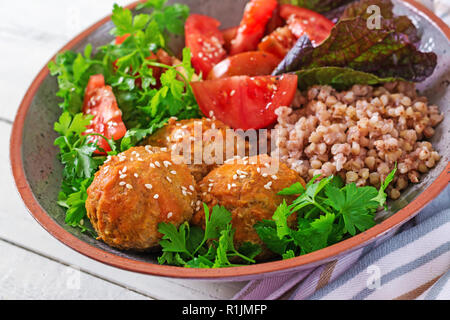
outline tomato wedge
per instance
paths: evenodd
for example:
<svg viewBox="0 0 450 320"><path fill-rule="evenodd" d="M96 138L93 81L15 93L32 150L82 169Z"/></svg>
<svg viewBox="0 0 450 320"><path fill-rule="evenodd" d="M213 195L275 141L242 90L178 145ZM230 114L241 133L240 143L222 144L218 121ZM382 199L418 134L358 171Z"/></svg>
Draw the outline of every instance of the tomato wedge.
<svg viewBox="0 0 450 320"><path fill-rule="evenodd" d="M116 99L110 86L105 85L104 75L98 74L90 77L85 93L84 101L82 110L85 115L89 114L94 116L90 124L84 134L96 133L101 134L107 138L117 140L123 137L127 130L122 120L122 112L118 107ZM97 150L95 154L106 154L106 152L111 151L111 149L107 141L101 137L97 136L90 136L89 139L92 142L98 142L98 149L103 149L104 151Z"/></svg>
<svg viewBox="0 0 450 320"><path fill-rule="evenodd" d="M292 34L288 26L277 29L269 35L263 38L262 42L258 45L258 49L261 51L270 53L276 56L282 60L288 52L294 45L298 39Z"/></svg>
<svg viewBox="0 0 450 320"><path fill-rule="evenodd" d="M247 51L253 51L257 49L257 46L264 34L266 26L278 4L276 0L251 0L245 7L244 15L239 27L236 37L232 41L230 54L233 55Z"/></svg>
<svg viewBox="0 0 450 320"><path fill-rule="evenodd" d="M216 64L224 59L227 54L223 47L224 43L224 39L222 34L219 30L220 22L210 17L197 14L191 14L188 18L185 24L185 34L186 46L191 49L192 57L192 64L198 74L202 73L205 78L213 67Z"/></svg>
<svg viewBox="0 0 450 320"><path fill-rule="evenodd" d="M270 75L272 72L278 65L281 61L281 59L269 53L258 51L251 51L238 54L227 58L215 66L208 75L208 79L216 79L239 75L255 76L266 75Z"/></svg>
<svg viewBox="0 0 450 320"><path fill-rule="evenodd" d="M290 106L294 98L297 88L297 75L291 74L286 74L281 76L260 76L256 77L242 76L238 76L221 79L201 81L191 83L194 93L200 108L203 113L208 116L213 116L235 129L258 129L265 128L276 122L277 117L274 112L279 106Z"/></svg>
<svg viewBox="0 0 450 320"><path fill-rule="evenodd" d="M330 20L318 13L308 9L295 6L296 5L285 4L280 7L280 16L285 19L290 29L295 36L299 38L306 33L314 45L318 45L328 38L334 25Z"/></svg>

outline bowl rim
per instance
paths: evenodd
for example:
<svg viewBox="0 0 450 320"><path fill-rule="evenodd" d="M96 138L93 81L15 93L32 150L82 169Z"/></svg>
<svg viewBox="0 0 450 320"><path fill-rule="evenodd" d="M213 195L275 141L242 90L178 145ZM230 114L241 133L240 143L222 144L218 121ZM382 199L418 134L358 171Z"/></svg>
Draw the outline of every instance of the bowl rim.
<svg viewBox="0 0 450 320"><path fill-rule="evenodd" d="M235 280L258 275L292 271L296 268L312 265L328 260L354 250L383 235L406 222L441 192L450 181L450 161L445 168L434 182L405 207L381 223L360 234L323 249L301 256L290 259L262 263L246 266L215 269L195 269L155 264L123 257L103 250L87 243L68 232L54 220L40 205L34 196L25 174L22 155L22 141L24 124L28 110L37 91L49 72L46 64L35 78L25 94L17 112L11 133L10 144L10 157L11 167L16 186L29 212L41 226L62 243L76 251L97 261L122 269L145 274L175 278L196 279ZM401 0L404 4L425 16L430 21L450 40L450 27L430 10L414 0ZM82 32L66 44L59 52L70 49L102 25L110 20L111 16L107 16ZM132 9L140 2L135 2L125 7Z"/></svg>

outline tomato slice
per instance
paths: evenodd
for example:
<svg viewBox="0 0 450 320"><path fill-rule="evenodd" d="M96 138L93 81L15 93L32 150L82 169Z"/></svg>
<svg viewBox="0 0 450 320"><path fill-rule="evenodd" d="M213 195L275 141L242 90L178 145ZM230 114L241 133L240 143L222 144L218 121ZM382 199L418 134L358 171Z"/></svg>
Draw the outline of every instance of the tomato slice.
<svg viewBox="0 0 450 320"><path fill-rule="evenodd" d="M227 54L223 47L224 43L224 39L222 34L219 30L220 22L210 17L197 14L191 14L188 18L185 24L185 34L186 46L191 49L192 57L192 64L198 74L202 73L205 78L213 67L216 64L224 59Z"/></svg>
<svg viewBox="0 0 450 320"><path fill-rule="evenodd" d="M288 52L296 43L297 39L292 33L288 26L277 29L269 35L264 38L258 46L258 50L270 53L276 56L282 60Z"/></svg>
<svg viewBox="0 0 450 320"><path fill-rule="evenodd" d="M318 45L328 38L334 25L330 20L318 13L308 9L295 6L296 5L285 4L280 7L280 16L285 19L290 29L295 36L299 38L306 33L314 45Z"/></svg>
<svg viewBox="0 0 450 320"><path fill-rule="evenodd" d="M105 85L104 75L98 74L90 77L85 93L84 101L82 110L84 114L89 114L94 116L90 124L84 134L96 133L101 134L107 138L117 140L123 137L127 130L122 120L122 112L118 107L116 99L110 86ZM111 149L107 141L101 137L97 136L90 136L88 139L92 142L98 142L98 149L103 149L104 151L97 150L95 154L106 154L106 152L111 151Z"/></svg>
<svg viewBox="0 0 450 320"><path fill-rule="evenodd" d="M266 75L270 75L272 72L278 65L281 61L281 59L269 53L258 51L251 51L238 54L227 58L215 66L208 75L208 79L216 79L240 75L255 76Z"/></svg>
<svg viewBox="0 0 450 320"><path fill-rule="evenodd" d="M278 4L276 0L251 0L245 7L244 15L239 27L236 37L232 41L230 54L233 55L247 51L253 51L257 49L257 46L264 34L266 26Z"/></svg>
<svg viewBox="0 0 450 320"><path fill-rule="evenodd" d="M201 111L206 115L211 117L213 115L219 120L235 129L258 129L265 128L276 122L277 117L274 112L279 106L290 106L294 98L297 88L297 75L291 74L287 74L280 76L260 76L256 77L242 76L238 76L220 79L196 82L192 82L192 87Z"/></svg>

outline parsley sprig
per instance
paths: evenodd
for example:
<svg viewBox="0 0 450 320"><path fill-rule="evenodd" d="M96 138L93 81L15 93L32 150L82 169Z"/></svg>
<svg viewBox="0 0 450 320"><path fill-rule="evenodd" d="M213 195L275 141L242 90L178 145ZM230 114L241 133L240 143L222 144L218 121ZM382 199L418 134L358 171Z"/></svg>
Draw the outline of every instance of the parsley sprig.
<svg viewBox="0 0 450 320"><path fill-rule="evenodd" d="M254 259L261 251L260 246L249 242L244 243L239 249L235 248L233 239L235 231L232 227L231 220L231 214L226 208L219 206L213 207L211 214L208 207L204 204L205 220L205 229L195 226L190 226L187 222L183 224L177 229L173 224L167 223L160 223L157 230L162 233L163 237L160 243L163 253L158 259L159 264L168 264L194 268L216 268L238 266L235 262L236 261L246 264L255 263Z"/></svg>
<svg viewBox="0 0 450 320"><path fill-rule="evenodd" d="M372 227L375 225L375 214L378 208L385 205L387 196L385 190L393 179L396 171L396 167L386 178L378 190L372 186L357 187L355 183L344 185L341 179L335 175L316 182L319 176L314 177L304 188L299 182L283 190L278 194L286 196L298 196L290 206L284 202L277 208L271 220L264 220L256 224L255 228L259 236L270 250L280 255L285 259L315 251L324 248ZM293 229L288 224L288 217L295 213L297 214L297 226Z"/></svg>

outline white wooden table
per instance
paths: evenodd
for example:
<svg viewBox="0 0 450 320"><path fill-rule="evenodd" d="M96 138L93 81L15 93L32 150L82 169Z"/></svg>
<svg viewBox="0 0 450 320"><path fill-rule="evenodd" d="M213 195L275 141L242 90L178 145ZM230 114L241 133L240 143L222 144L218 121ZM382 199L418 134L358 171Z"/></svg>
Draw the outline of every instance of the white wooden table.
<svg viewBox="0 0 450 320"><path fill-rule="evenodd" d="M131 0L79 0L75 1L63 0L31 0L11 1L1 0L0 5L0 95L1 99L0 116L0 156L0 201L2 205L0 209L0 299L175 299L229 299L244 286L244 282L217 283L206 281L176 280L138 274L110 267L92 260L68 248L49 235L28 213L15 188L9 165L9 139L12 122L21 100L33 78L58 49L82 30L110 13L114 2L125 6ZM444 4L449 0L441 0Z"/></svg>

